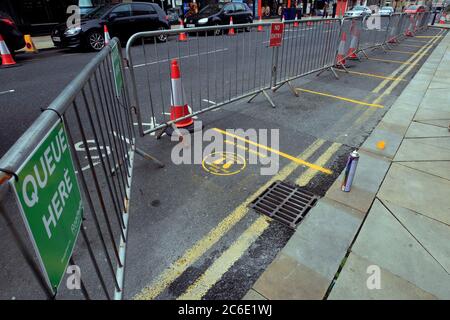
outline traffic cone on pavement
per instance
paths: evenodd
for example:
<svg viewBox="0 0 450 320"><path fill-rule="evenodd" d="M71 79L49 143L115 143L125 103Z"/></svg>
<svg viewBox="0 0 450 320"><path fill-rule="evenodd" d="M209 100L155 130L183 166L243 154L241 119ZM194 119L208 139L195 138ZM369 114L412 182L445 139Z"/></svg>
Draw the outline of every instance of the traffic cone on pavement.
<svg viewBox="0 0 450 320"><path fill-rule="evenodd" d="M357 27L356 20L353 20L350 28L351 38L350 46L347 54L347 58L351 60L357 60L359 59L357 54L356 53L358 49L358 45L360 32Z"/></svg>
<svg viewBox="0 0 450 320"><path fill-rule="evenodd" d="M229 35L235 35L235 31L233 27L233 19L234 18L230 17L230 22L229 26L230 24L230 28L228 34Z"/></svg>
<svg viewBox="0 0 450 320"><path fill-rule="evenodd" d="M410 15L409 23L410 23L408 27L405 32L405 36L412 37L413 37L413 33L412 31L414 27L414 19L413 15Z"/></svg>
<svg viewBox="0 0 450 320"><path fill-rule="evenodd" d="M106 23L104 26L104 44L105 46L109 45L110 40L111 40L108 29Z"/></svg>
<svg viewBox="0 0 450 320"><path fill-rule="evenodd" d="M338 49L338 53L336 59L335 67L340 68L346 67L345 66L345 47L347 39L346 33L344 32L342 32L341 39Z"/></svg>
<svg viewBox="0 0 450 320"><path fill-rule="evenodd" d="M285 23L285 17L283 13L281 22L284 23Z"/></svg>
<svg viewBox="0 0 450 320"><path fill-rule="evenodd" d="M31 36L28 34L26 35L24 35L24 40L26 45L25 47L25 51L29 53L38 53L38 51L33 41L32 40Z"/></svg>
<svg viewBox="0 0 450 320"><path fill-rule="evenodd" d="M306 25L308 26L312 26L313 24L313 22L311 21L307 21Z"/></svg>
<svg viewBox="0 0 450 320"><path fill-rule="evenodd" d="M446 13L442 13L439 20L439 24L445 24L446 22Z"/></svg>
<svg viewBox="0 0 450 320"><path fill-rule="evenodd" d="M293 27L298 27L299 25L298 18L298 14L296 14L295 17Z"/></svg>
<svg viewBox="0 0 450 320"><path fill-rule="evenodd" d="M181 32L179 35L179 36L178 40L181 41L187 41L187 36L185 32ZM183 19L179 19L180 25L180 29L184 29L184 24L182 20Z"/></svg>
<svg viewBox="0 0 450 320"><path fill-rule="evenodd" d="M2 67L11 66L17 65L13 58L1 34L0 35L0 55L1 57Z"/></svg>
<svg viewBox="0 0 450 320"><path fill-rule="evenodd" d="M177 60L173 59L171 62L171 94L172 92L171 101L170 120L173 121L191 114L190 113L188 105L184 99L185 99L184 91L182 86L180 69ZM187 118L176 123L176 128L185 128L191 126L194 122L192 118Z"/></svg>
<svg viewBox="0 0 450 320"><path fill-rule="evenodd" d="M258 25L257 30L259 32L265 31L264 30L262 25ZM260 16L259 21L259 23L262 23L262 19Z"/></svg>

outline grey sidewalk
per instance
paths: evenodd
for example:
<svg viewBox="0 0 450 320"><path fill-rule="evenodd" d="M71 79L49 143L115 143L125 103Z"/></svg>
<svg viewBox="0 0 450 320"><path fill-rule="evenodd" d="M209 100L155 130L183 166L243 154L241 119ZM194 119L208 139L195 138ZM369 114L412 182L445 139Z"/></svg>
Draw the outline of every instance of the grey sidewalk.
<svg viewBox="0 0 450 320"><path fill-rule="evenodd" d="M335 182L327 193L311 211L299 227L286 246L253 286L243 299L450 299L450 134L448 127L450 120L450 34L449 32L432 53L360 149L360 161L351 193L339 191L343 173ZM368 290L369 266L376 266L380 272L381 289ZM381 150L376 147L377 141L386 141L386 147Z"/></svg>

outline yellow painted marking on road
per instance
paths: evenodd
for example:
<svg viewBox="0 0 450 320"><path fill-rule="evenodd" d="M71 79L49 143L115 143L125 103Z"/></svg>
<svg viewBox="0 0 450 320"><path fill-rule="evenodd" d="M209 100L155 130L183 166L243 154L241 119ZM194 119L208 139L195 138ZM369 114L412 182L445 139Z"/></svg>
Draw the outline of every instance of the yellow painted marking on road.
<svg viewBox="0 0 450 320"><path fill-rule="evenodd" d="M274 183L279 180L285 180L293 171L299 167L299 163L291 162L283 168L266 183L236 208L215 227L211 231L198 241L190 248L176 261L160 274L153 283L142 289L140 293L133 298L139 300L151 300L155 298L160 294L188 268L193 264L214 245L233 227L246 216L249 210L248 205L258 196ZM318 139L308 147L305 151L298 155L298 158L308 159L326 142L322 139Z"/></svg>
<svg viewBox="0 0 450 320"><path fill-rule="evenodd" d="M400 78L385 76L377 74L367 73L352 71L348 70L347 72L350 74L353 74L363 76L372 77L389 80L392 81L407 81L405 80ZM335 71L346 73L346 71L344 70L339 69L335 69Z"/></svg>
<svg viewBox="0 0 450 320"><path fill-rule="evenodd" d="M444 36L437 35L435 36L414 36L417 38L440 38Z"/></svg>
<svg viewBox="0 0 450 320"><path fill-rule="evenodd" d="M318 165L323 166L327 163L339 148L340 148L341 144L335 142L319 157L315 163ZM304 186L308 184L318 173L318 172L314 170L309 169L304 173L296 180L296 184L300 186Z"/></svg>
<svg viewBox="0 0 450 320"><path fill-rule="evenodd" d="M189 286L187 290L182 295L177 298L177 300L200 300L209 290L213 285L219 281L222 277L242 256L247 250L269 226L268 218L264 216L261 216L246 230L242 233L238 239L226 250L214 262L193 284Z"/></svg>
<svg viewBox="0 0 450 320"><path fill-rule="evenodd" d="M399 50L391 50L388 52L392 52L399 53L413 55L417 53L415 52L401 51ZM420 56L425 56L429 54L427 54L417 54Z"/></svg>
<svg viewBox="0 0 450 320"><path fill-rule="evenodd" d="M286 153L280 151L255 142L244 138L217 128L212 129L223 134L227 136L233 137L239 140L246 142L250 144L266 150L277 154L283 157L299 164L300 165L304 165L309 167L327 174L332 174L331 170L314 164L290 155Z"/></svg>
<svg viewBox="0 0 450 320"><path fill-rule="evenodd" d="M409 41L415 43L427 43L426 39L425 41L417 40L409 39L405 39L405 41Z"/></svg>
<svg viewBox="0 0 450 320"><path fill-rule="evenodd" d="M401 43L397 46L403 46L415 48L422 48L426 47L426 45L422 46L416 45L410 45Z"/></svg>
<svg viewBox="0 0 450 320"><path fill-rule="evenodd" d="M261 153L257 151L250 148L248 148L238 143L234 143L233 141L229 140L225 140L225 143L232 145L234 145L238 148L249 152L259 156L263 158L267 158L267 155Z"/></svg>
<svg viewBox="0 0 450 320"><path fill-rule="evenodd" d="M383 89L389 82L389 80L384 80L373 90L371 91L374 93L379 93L381 89ZM401 65L400 67L393 71L390 75L392 77L397 76L405 67L406 69L406 65ZM420 54L421 53L426 49L430 48L432 46L426 45L418 47L420 48L416 53L416 54ZM409 62L415 61L418 56L414 55L413 55L406 61ZM428 44L433 42L436 39L433 39L429 41Z"/></svg>
<svg viewBox="0 0 450 320"><path fill-rule="evenodd" d="M383 105L370 103L363 101L348 98L329 94L321 92L314 91L306 89L299 88L295 88L296 91L301 91L305 92L322 96L324 96L353 103L355 104L362 105L375 108L384 108L384 106Z"/></svg>
<svg viewBox="0 0 450 320"><path fill-rule="evenodd" d="M410 65L414 63L409 62L394 60L385 59L375 58L369 58L371 57L367 58L370 60L383 62L392 63L402 64L405 65Z"/></svg>

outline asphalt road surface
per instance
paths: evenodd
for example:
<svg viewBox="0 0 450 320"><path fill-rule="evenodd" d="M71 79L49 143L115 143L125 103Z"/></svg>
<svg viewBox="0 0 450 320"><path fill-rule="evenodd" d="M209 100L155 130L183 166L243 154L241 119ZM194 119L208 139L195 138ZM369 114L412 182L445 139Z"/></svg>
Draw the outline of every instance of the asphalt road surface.
<svg viewBox="0 0 450 320"><path fill-rule="evenodd" d="M369 51L369 60L347 62L349 74L338 70L340 79L336 80L329 71L300 78L291 83L300 95L295 97L287 84L270 95L277 106L273 108L261 94L250 103L240 100L199 116L206 130L210 129L236 147L260 153L262 147L279 156L279 171L274 175L261 175L262 164L250 164L247 152L244 166L227 168L229 175L220 175L203 163L175 165L170 158L175 143L165 136L158 140L151 135L137 139L137 145L166 163L164 170L139 157L135 159L131 198L130 219L124 299L241 299L292 235L292 229L274 220L269 220L249 207L250 203L277 180L300 186L318 195L323 195L343 169L348 154L363 142L438 42L442 31L431 29L421 33L421 37L406 40L386 53L381 50ZM170 107L169 60L179 57L186 97L195 111L252 89L262 87L270 81L271 49L267 47L267 33L245 32L235 36L205 37L189 37L190 41L181 44L172 39L166 44L145 44L146 54L138 44L132 48L140 103L147 128L164 119ZM16 56L22 66L1 70L7 80L0 85L0 102L2 108L0 154L4 153L37 116L92 57L93 53L70 53L58 51L47 51L34 56ZM13 202L9 200L7 213L0 221L0 258L2 265L0 298L46 298L27 262L35 259ZM298 60L301 69L316 56L318 65L326 61L321 54L323 47L306 48L300 43L311 37L327 38L325 29L305 31L297 38L285 39L295 54L286 58ZM89 262L84 244L80 243L75 251L76 261L81 265L83 278L92 298L104 298L95 273ZM274 129L279 132L279 145L261 140L235 139L224 130L237 128L261 130ZM28 258L20 253L20 246L14 238L11 224L24 241L23 245L31 254ZM63 285L57 298L81 298L81 292L67 290ZM112 290L113 284L106 268L101 268ZM148 96L148 86L154 88L155 96ZM298 70L291 69L278 76L286 76ZM93 247L98 251L99 243L94 238Z"/></svg>

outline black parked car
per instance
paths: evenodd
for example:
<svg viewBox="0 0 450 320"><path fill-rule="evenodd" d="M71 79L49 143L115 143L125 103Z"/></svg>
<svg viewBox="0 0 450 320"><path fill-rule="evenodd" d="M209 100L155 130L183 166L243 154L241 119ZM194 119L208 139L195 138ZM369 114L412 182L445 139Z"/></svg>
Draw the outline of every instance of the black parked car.
<svg viewBox="0 0 450 320"><path fill-rule="evenodd" d="M13 19L8 15L6 13L0 12L0 33L4 39L8 48L11 53L14 53L14 51L19 50L25 46L25 43L23 35L18 29Z"/></svg>
<svg viewBox="0 0 450 320"><path fill-rule="evenodd" d="M244 3L219 3L217 4L210 4L205 7L197 14L186 17L185 22L185 27L188 28L205 26L226 25L230 24L230 18L233 17L233 24L238 24L253 23L253 14L249 7Z"/></svg>
<svg viewBox="0 0 450 320"><path fill-rule="evenodd" d="M81 26L67 28L66 24L62 24L56 27L52 33L52 39L56 47L80 48L81 47L96 51L101 50L104 46L104 33L103 28L106 23L111 37L118 37L121 41L125 41L132 35L138 32L156 30L164 30L170 28L167 18L163 10L157 4L149 3L133 2L135 3L124 3L111 6L104 6L98 7L86 15L82 16L81 21ZM163 42L167 40L167 36L158 36L158 41Z"/></svg>

